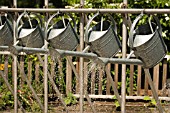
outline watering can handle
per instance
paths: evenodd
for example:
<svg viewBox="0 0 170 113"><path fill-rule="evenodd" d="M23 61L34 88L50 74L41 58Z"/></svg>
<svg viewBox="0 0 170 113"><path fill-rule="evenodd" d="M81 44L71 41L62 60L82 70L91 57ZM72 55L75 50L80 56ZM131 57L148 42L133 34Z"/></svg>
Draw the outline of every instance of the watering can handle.
<svg viewBox="0 0 170 113"><path fill-rule="evenodd" d="M18 37L18 29L19 23L21 19L24 15L28 14L25 10L18 18L17 20L15 29L16 33L16 39L20 39ZM38 18L40 22L40 26L42 29L43 24L42 26L42 20L39 15L38 15L35 13L30 13L30 15L35 15L37 18L38 16Z"/></svg>
<svg viewBox="0 0 170 113"><path fill-rule="evenodd" d="M93 19L99 15L99 12L98 12L94 15L93 15L92 19L91 17L86 26L85 35L85 42L88 43L89 43L88 36L88 31L91 23ZM117 35L117 28L116 23L112 16L108 13L107 14L106 12L107 16L109 16L110 19L114 25L114 30Z"/></svg>
<svg viewBox="0 0 170 113"><path fill-rule="evenodd" d="M60 12L58 12L54 14L48 19L45 29L45 37L47 41L47 36L48 26L52 19L56 16L60 14ZM77 26L75 21L73 17L68 13L67 13L72 20L74 25L74 30L77 31Z"/></svg>
<svg viewBox="0 0 170 113"><path fill-rule="evenodd" d="M132 48L133 48L133 39L135 34L134 30L136 25L141 18L143 17L143 13L142 13L138 16L137 16L132 25L130 30L129 37L129 47ZM158 31L161 35L162 32L162 28L159 20L158 17L157 17L153 15L154 20L155 20L158 27Z"/></svg>
<svg viewBox="0 0 170 113"><path fill-rule="evenodd" d="M132 24L131 29L130 27L129 40L129 47L132 48L133 48L133 40L135 32L134 31L135 27L139 20L143 17L143 13L140 14L140 15L136 17L136 18Z"/></svg>
<svg viewBox="0 0 170 113"><path fill-rule="evenodd" d="M7 17L8 15L10 17L13 22L13 18L11 14L7 13L5 13L6 22L7 20L9 24L10 23ZM1 20L2 15L0 13L0 23L2 23L2 18Z"/></svg>
<svg viewBox="0 0 170 113"><path fill-rule="evenodd" d="M158 17L153 15L154 20L155 20L158 27L158 31L161 35L162 33L162 28L159 20Z"/></svg>

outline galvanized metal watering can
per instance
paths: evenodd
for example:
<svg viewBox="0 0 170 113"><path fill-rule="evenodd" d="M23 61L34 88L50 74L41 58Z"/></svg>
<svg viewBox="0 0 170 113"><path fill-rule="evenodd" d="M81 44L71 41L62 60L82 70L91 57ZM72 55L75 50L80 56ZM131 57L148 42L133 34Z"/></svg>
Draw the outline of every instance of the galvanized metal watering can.
<svg viewBox="0 0 170 113"><path fill-rule="evenodd" d="M92 27L90 29L91 22L92 24L93 19L99 15L99 13L96 13L88 22L86 27L85 36L85 41L89 46L90 44L90 50L98 55L98 56L103 57L112 57L120 50L121 44L119 39L117 35L117 30L116 23L113 18L110 14L108 14L106 15L110 18L111 22L107 20L102 20L98 23Z"/></svg>
<svg viewBox="0 0 170 113"><path fill-rule="evenodd" d="M58 11L57 13L52 15L47 22L46 30L47 40L52 48L56 49L69 50L74 50L77 46L79 41L78 40L78 36L76 32L76 24L73 17L72 16L68 14L72 21L74 25L74 29L72 25L71 26L71 21L70 21L62 16L62 19L61 19L52 25L51 26L49 25L52 19L55 19L53 18L60 15L60 14Z"/></svg>
<svg viewBox="0 0 170 113"><path fill-rule="evenodd" d="M19 45L21 46L28 47L37 48L41 48L44 44L44 38L42 28L42 23L41 16L40 18L37 14L33 13L28 14L27 12L23 12L18 18L17 20L16 29L16 37L19 41ZM19 25L22 21L21 20L22 17L25 17L27 20L23 22L23 24L19 26ZM37 17L39 21L39 22L35 18L36 17ZM35 17L33 18L30 17L33 16ZM40 24L38 23L40 22Z"/></svg>
<svg viewBox="0 0 170 113"><path fill-rule="evenodd" d="M144 68L151 68L155 66L157 64L163 59L166 54L167 50L167 48L162 38L162 29L159 21L157 17L153 15L154 22L153 20L152 22L149 18L149 22L145 24L138 26L137 30L136 28L135 30L136 25L138 22L143 16L143 14L139 14L141 15L137 16L132 25L130 30L129 37L129 44L130 48L134 51L135 56L140 59L143 63Z"/></svg>
<svg viewBox="0 0 170 113"><path fill-rule="evenodd" d="M12 24L10 20L8 19L8 15L6 14L3 15L5 16L0 15L0 46L9 46L13 45L13 33ZM12 18L11 15L10 17Z"/></svg>

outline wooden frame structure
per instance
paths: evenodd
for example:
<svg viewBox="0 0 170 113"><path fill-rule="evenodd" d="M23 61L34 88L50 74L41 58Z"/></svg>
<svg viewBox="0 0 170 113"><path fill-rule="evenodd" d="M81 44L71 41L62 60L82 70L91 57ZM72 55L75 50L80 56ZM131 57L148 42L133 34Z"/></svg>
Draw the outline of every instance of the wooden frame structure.
<svg viewBox="0 0 170 113"><path fill-rule="evenodd" d="M0 8L0 12L21 12L25 11L32 12L46 12L45 16L49 16L48 15L47 13L52 12L64 12L81 13L80 28L80 52L83 52L84 48L84 13L93 13L97 12L106 13L120 13L125 14L129 13L134 14L141 13L141 12L149 14L152 13L165 13L169 14L170 10L168 9L82 9L48 9L48 0L45 0L45 8L47 9L40 9L17 8L17 0L14 0L14 7L16 8ZM122 33L123 39L122 43L123 47L122 52L122 61L113 59L109 59L101 58L103 60L107 60L111 62L111 63L115 63L114 67L115 69L116 70L120 69L118 64L114 62L118 62L123 65L122 66L122 75L121 79L122 83L121 87L121 99L119 99L119 96L116 88L119 80L118 79L118 73L119 71L115 71L114 81L112 80L107 82L106 86L107 90L106 89L106 94L110 95L111 94L109 90L110 85L111 83L114 91L114 94L117 94L118 99L121 104L121 109L122 113L126 112L125 108L126 96L126 64L131 64L130 67L130 90L129 95L132 96L134 95L133 88L133 80L134 66L135 60L132 64L132 61L126 60L126 45L127 33L125 23L124 23L122 29L123 27L123 31ZM67 112L67 107L62 98L61 94L55 84L51 76L52 73L49 73L48 68L48 63L47 59L48 55L44 53L44 62L41 57L41 56L36 53L43 53L48 51L47 46L42 50L31 50L28 48L22 48L22 51L27 50L34 51L37 55L41 63L44 64L43 72L44 74L44 108L40 100L35 91L32 87L31 82L26 76L23 71L23 76L27 82L28 85L44 113L48 113L48 89L47 85L48 79L48 77L53 86L55 91L59 97ZM85 56L83 53L73 53L73 55L70 55L72 53L66 52L66 57L68 53L68 56L76 56L79 54L80 56L79 71L79 87L78 85L79 89L80 96L79 94L80 100L80 112L82 113L83 111L83 107L84 95L85 95L94 113L96 111L95 110L91 102L90 97L86 91L84 91L84 89L85 85L87 89L87 83L84 83L85 80L87 80L87 74L84 73L84 68L87 64L85 61L84 57ZM18 80L17 73L17 66L21 72L22 68L20 65L17 60L17 56L12 54L13 58L13 65L12 63L14 78L14 90L11 88L5 78L4 79L10 90L14 95L14 105L15 113L19 112L18 111L18 105L19 103L17 95L17 78ZM145 74L146 74L148 78L148 82L145 78L145 93L148 93L148 83L151 87L153 95L157 102L159 111L163 113L163 110L159 102L157 93L159 88L159 84L155 84L156 88L156 90L155 91L154 85L150 77L151 77L149 70L145 70ZM141 73L142 71L141 66L137 66L138 72L138 76L139 74L137 81L139 84L137 87L137 95L141 95L140 88L141 90L140 81ZM165 84L165 81L167 77L167 63L165 59L163 62L163 73L162 84ZM158 81L155 83L159 83L159 65L157 65L154 69L154 74L157 75L153 77L154 81ZM95 74L93 73L92 72L91 93L95 95L94 84L95 78ZM69 65L71 66L73 71L76 70L71 65L72 61L68 66L67 74L66 76L67 78L71 78L71 71ZM99 84L99 93L101 96L102 92L101 84L102 78L102 72L99 72L100 83ZM67 87L66 91L67 93L71 91L71 86L70 88L71 81L67 81L68 86ZM108 68L106 70L107 75L111 78L110 70L108 70L112 68ZM5 75L7 71L1 72L3 71L0 71L2 76ZM82 7L84 4L84 0L80 0L82 1L80 3ZM31 60L28 68L32 69L31 64ZM124 4L127 4L127 0L123 0ZM14 34L14 42L16 42L15 35L15 31ZM136 60L137 64L141 64L141 62ZM17 15L16 13L15 17L14 22L15 23ZM69 63L70 59L69 57L67 63ZM6 52L2 52L3 55ZM109 64L108 67L110 66L111 67L111 64ZM14 23L14 27L15 29L15 25ZM84 55L84 56L82 56L80 54ZM7 48L4 49L8 49L8 46ZM6 53L10 54L9 52ZM29 75L31 75L30 72Z"/></svg>

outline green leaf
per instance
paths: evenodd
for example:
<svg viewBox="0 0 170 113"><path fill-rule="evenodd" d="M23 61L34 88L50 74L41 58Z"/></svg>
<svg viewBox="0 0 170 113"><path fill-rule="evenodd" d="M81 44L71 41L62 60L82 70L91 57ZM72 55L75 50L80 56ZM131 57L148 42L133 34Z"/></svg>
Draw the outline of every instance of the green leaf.
<svg viewBox="0 0 170 113"><path fill-rule="evenodd" d="M154 105L156 105L157 104L155 100L156 99L151 99L151 103Z"/></svg>
<svg viewBox="0 0 170 113"><path fill-rule="evenodd" d="M117 99L115 95L111 98L113 99Z"/></svg>
<svg viewBox="0 0 170 113"><path fill-rule="evenodd" d="M120 106L118 101L115 101L115 104L116 108Z"/></svg>
<svg viewBox="0 0 170 113"><path fill-rule="evenodd" d="M144 100L150 100L152 99L148 96L144 96Z"/></svg>

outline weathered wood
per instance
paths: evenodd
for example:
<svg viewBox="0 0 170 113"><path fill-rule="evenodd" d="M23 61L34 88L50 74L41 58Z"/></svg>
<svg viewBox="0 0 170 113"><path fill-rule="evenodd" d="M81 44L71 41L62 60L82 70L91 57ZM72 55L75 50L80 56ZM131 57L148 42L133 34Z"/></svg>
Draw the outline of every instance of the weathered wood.
<svg viewBox="0 0 170 113"><path fill-rule="evenodd" d="M129 95L132 96L133 94L133 82L134 70L134 65L130 65L130 91Z"/></svg>
<svg viewBox="0 0 170 113"><path fill-rule="evenodd" d="M86 92L87 94L88 90L88 60L86 59L84 59L84 92Z"/></svg>
<svg viewBox="0 0 170 113"><path fill-rule="evenodd" d="M152 91L150 90L148 90L148 95L146 95L145 94L145 89L141 89L140 94L141 96L145 95L145 96L152 96ZM157 92L160 97L162 94L162 90L158 90ZM165 93L167 94L167 92ZM166 96L167 96L168 95L166 95Z"/></svg>
<svg viewBox="0 0 170 113"><path fill-rule="evenodd" d="M8 58L9 60L9 55L4 55L5 60L4 63L4 73L6 77L7 81L8 79L8 68L9 62Z"/></svg>
<svg viewBox="0 0 170 113"><path fill-rule="evenodd" d="M80 74L80 58L77 58L76 66L76 70L78 73L79 76ZM76 78L76 93L77 95L80 91L79 88L80 90L79 79ZM80 51L80 46L79 44L76 50L76 51Z"/></svg>
<svg viewBox="0 0 170 113"><path fill-rule="evenodd" d="M114 95L89 95L90 98L97 99L113 99ZM139 100L137 99L141 100L144 100L145 96L126 96L126 99L130 99ZM159 100L163 100L170 101L170 97L159 97ZM78 98L81 96L78 94L74 94L75 97ZM151 99L154 97L150 96ZM84 97L85 99L85 96Z"/></svg>
<svg viewBox="0 0 170 113"><path fill-rule="evenodd" d="M39 83L40 81L39 74L40 76L39 70L40 72L40 66L39 62L36 62L35 65L35 79L36 83Z"/></svg>
<svg viewBox="0 0 170 113"><path fill-rule="evenodd" d="M24 70L24 56L22 54L20 57L20 68L21 66L20 71L20 75L21 79L20 84L22 87L24 85L24 81L25 81L23 76Z"/></svg>
<svg viewBox="0 0 170 113"><path fill-rule="evenodd" d="M106 94L109 95L110 95L110 91L111 85L110 80L108 74L107 76L106 89ZM111 69L111 64L108 64L107 67L107 68L110 73Z"/></svg>
<svg viewBox="0 0 170 113"><path fill-rule="evenodd" d="M163 91L166 87L167 73L167 59L164 59L163 62L163 70L162 83L162 89ZM161 94L164 96L167 94L165 93Z"/></svg>
<svg viewBox="0 0 170 113"><path fill-rule="evenodd" d="M66 94L72 93L72 70L70 65L67 59L66 64ZM72 57L68 56L71 60L72 60Z"/></svg>
<svg viewBox="0 0 170 113"><path fill-rule="evenodd" d="M99 85L98 94L101 95L102 95L102 91L103 79L104 70L103 69L99 69L99 76L98 87Z"/></svg>
<svg viewBox="0 0 170 113"><path fill-rule="evenodd" d="M91 73L91 94L95 94L95 83L96 73L96 69L94 68Z"/></svg>
<svg viewBox="0 0 170 113"><path fill-rule="evenodd" d="M154 67L153 74L153 80L156 91L157 92L158 91L159 79L159 64L158 64Z"/></svg>
<svg viewBox="0 0 170 113"><path fill-rule="evenodd" d="M76 78L76 94L78 94L80 90L79 91L80 88L79 81L80 80ZM78 60L76 64L76 69L78 73L79 76L80 74L79 70L80 66L79 59L76 60Z"/></svg>
<svg viewBox="0 0 170 113"><path fill-rule="evenodd" d="M148 82L152 92L152 94L156 102L157 107L160 113L163 113L164 111L164 110L161 105L160 100L158 98L158 94L157 93L152 79L151 76L149 69L144 69L145 74L148 79Z"/></svg>
<svg viewBox="0 0 170 113"><path fill-rule="evenodd" d="M51 66L50 71L51 76L53 79L54 80L56 75L55 74L56 63L52 61L51 63L50 61ZM54 92L55 92L53 87L51 87L52 85L50 83L51 86L49 86L49 91L51 89L52 94Z"/></svg>
<svg viewBox="0 0 170 113"><path fill-rule="evenodd" d="M30 58L28 58L28 72L27 77L28 75L28 80L29 80L31 84L32 80L32 59Z"/></svg>
<svg viewBox="0 0 170 113"><path fill-rule="evenodd" d="M145 94L143 95L148 95L148 79L146 75L145 76L145 85L144 83Z"/></svg>
<svg viewBox="0 0 170 113"><path fill-rule="evenodd" d="M138 74L137 79L137 95L141 95L140 91L141 93L141 80L142 68L139 64L137 70L138 70L137 73L138 73L137 76Z"/></svg>
<svg viewBox="0 0 170 113"><path fill-rule="evenodd" d="M116 87L118 87L118 77L119 67L118 69L119 65L120 64L114 64L114 73L115 71L114 79Z"/></svg>
<svg viewBox="0 0 170 113"><path fill-rule="evenodd" d="M64 77L63 68L63 64L61 60L62 60L62 58L58 58L58 63L59 67L58 65L59 73L59 77L58 75L59 81L59 85L60 85L59 89L61 93L65 93L63 91L63 75Z"/></svg>

